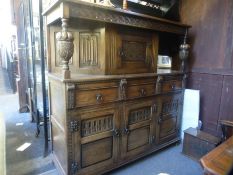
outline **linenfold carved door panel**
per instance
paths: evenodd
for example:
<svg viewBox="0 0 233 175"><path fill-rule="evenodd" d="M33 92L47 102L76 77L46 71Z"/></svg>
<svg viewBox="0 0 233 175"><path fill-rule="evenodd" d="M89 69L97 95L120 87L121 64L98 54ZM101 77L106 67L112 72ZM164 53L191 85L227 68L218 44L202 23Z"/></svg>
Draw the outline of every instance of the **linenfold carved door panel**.
<svg viewBox="0 0 233 175"><path fill-rule="evenodd" d="M153 106L152 100L149 100L145 101L140 101L124 103L126 104L123 106L124 110L124 120L122 123L122 136L121 138L122 140L120 148L121 148L121 157L124 159L129 159L136 155L141 153L148 149L151 145L154 139L154 135L153 137L152 132L153 129L151 119L152 121L152 104Z"/></svg>
<svg viewBox="0 0 233 175"><path fill-rule="evenodd" d="M158 124L156 128L157 142L159 143L163 143L163 142L173 138L176 138L179 134L179 128L181 120L181 106L183 98L182 97L182 93L178 93L176 94L164 95L160 97L160 112L159 116L157 120L157 124Z"/></svg>
<svg viewBox="0 0 233 175"><path fill-rule="evenodd" d="M80 132L76 132L71 136L74 147L72 149L72 154L73 160L71 161L77 162L79 171L85 174L85 172L89 172L93 171L93 174L96 169L102 168L106 166L113 165L117 158L118 147L119 143L119 125L118 112L117 107L108 107L110 108L92 109L88 109L88 111L78 113L79 128Z"/></svg>

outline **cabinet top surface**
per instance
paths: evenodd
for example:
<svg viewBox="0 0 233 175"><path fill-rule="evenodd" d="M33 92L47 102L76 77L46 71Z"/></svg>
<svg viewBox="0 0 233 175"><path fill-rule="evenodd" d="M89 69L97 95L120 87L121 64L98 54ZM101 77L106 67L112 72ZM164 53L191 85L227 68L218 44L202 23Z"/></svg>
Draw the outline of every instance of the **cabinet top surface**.
<svg viewBox="0 0 233 175"><path fill-rule="evenodd" d="M115 75L96 75L78 74L72 74L70 79L62 79L62 78L61 74L49 74L48 76L53 79L63 82L68 82L66 83L73 82L77 82L94 81L111 80L127 79L134 78L154 77L159 76L169 76L183 75L183 73L179 71L177 71L166 69L157 69L157 72L155 73L149 73L133 74Z"/></svg>
<svg viewBox="0 0 233 175"><path fill-rule="evenodd" d="M57 16L57 20L59 18L70 18L70 17L86 19L93 20L110 23L121 24L130 26L134 26L134 23L142 23L144 22L140 20L145 20L143 25L142 28L154 29L159 31L163 31L165 27L166 28L178 28L172 33L177 33L184 34L185 30L191 26L177 22L148 15L138 13L127 10L111 7L96 4L82 1L80 0L54 0L43 13L43 15L47 16L53 12L57 10L58 10ZM159 27L155 29L154 24L155 23L163 25ZM169 29L168 32L170 32ZM51 23L53 22L52 20ZM166 27L163 26L165 25Z"/></svg>

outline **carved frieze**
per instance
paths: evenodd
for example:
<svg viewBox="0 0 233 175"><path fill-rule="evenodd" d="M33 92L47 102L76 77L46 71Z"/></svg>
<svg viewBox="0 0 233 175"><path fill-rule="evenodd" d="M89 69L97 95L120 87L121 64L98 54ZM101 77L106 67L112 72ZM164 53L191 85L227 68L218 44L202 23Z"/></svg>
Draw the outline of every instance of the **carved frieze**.
<svg viewBox="0 0 233 175"><path fill-rule="evenodd" d="M87 120L83 120L81 123L81 133L82 137L84 137L92 135L103 132L112 130L113 128L113 115L106 115L108 116L103 116L96 118L89 119Z"/></svg>
<svg viewBox="0 0 233 175"><path fill-rule="evenodd" d="M130 111L129 118L129 124L132 124L140 122L145 120L149 120L151 116L151 107L144 107L146 108L141 108L136 110Z"/></svg>
<svg viewBox="0 0 233 175"><path fill-rule="evenodd" d="M180 34L184 34L186 28L183 26L176 25L164 22L154 19L140 17L135 15L127 14L124 13L119 11L113 10L109 10L98 8L88 6L79 4L80 5L71 8L70 11L70 15L79 18L92 20L106 22L124 25L136 27L141 28L150 29L160 31L175 33Z"/></svg>

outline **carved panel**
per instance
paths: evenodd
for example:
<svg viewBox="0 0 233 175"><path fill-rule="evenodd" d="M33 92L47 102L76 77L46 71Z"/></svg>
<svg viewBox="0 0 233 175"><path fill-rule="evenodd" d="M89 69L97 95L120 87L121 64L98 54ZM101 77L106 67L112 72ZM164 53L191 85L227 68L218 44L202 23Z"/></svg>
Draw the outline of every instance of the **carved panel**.
<svg viewBox="0 0 233 175"><path fill-rule="evenodd" d="M84 144L81 145L81 167L83 168L100 163L106 162L111 159L113 158L113 147L114 149L113 141L113 137L109 137L101 139L100 139ZM86 174L90 174L88 173L83 173Z"/></svg>
<svg viewBox="0 0 233 175"><path fill-rule="evenodd" d="M178 112L179 104L179 99L174 99L176 100L167 101L163 102L162 107L162 114L166 114Z"/></svg>
<svg viewBox="0 0 233 175"><path fill-rule="evenodd" d="M117 64L117 59L116 61L118 51L117 48L118 50L117 43L117 39L116 34L112 31L113 32L109 33L109 41L110 41L106 46L107 50L106 48L106 52L108 53L107 59L108 57L108 62L109 68L110 70L114 68L116 68Z"/></svg>
<svg viewBox="0 0 233 175"><path fill-rule="evenodd" d="M96 32L95 33L85 32L80 32L79 39L79 53L80 67L85 67L94 66L94 67L99 65L99 45L100 33Z"/></svg>
<svg viewBox="0 0 233 175"><path fill-rule="evenodd" d="M124 52L123 60L128 61L143 61L143 63L146 59L146 50L147 44L146 42L142 42L130 41L124 40L123 39L122 44L123 54Z"/></svg>
<svg viewBox="0 0 233 175"><path fill-rule="evenodd" d="M151 107L144 107L146 108L141 108L136 110L130 111L129 118L129 124L132 124L140 122L146 120L150 119L151 111Z"/></svg>
<svg viewBox="0 0 233 175"><path fill-rule="evenodd" d="M84 120L81 123L81 131L82 137L84 137L99 133L112 130L113 128L113 115L108 115L106 116Z"/></svg>

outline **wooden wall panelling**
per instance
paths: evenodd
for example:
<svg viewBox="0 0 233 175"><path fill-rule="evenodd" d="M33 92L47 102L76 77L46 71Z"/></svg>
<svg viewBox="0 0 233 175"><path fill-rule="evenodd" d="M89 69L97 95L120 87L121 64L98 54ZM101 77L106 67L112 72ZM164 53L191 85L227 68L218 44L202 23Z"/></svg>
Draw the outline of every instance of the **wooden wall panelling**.
<svg viewBox="0 0 233 175"><path fill-rule="evenodd" d="M191 48L190 67L194 72L196 68L198 72L203 71L212 70L212 73L215 73L214 69L225 69L227 70L232 69L233 51L233 15L233 0L225 0L221 1L215 0L207 1L197 0L193 1L187 0L182 0L181 13L181 21L186 22L192 25L189 31L189 42L191 42Z"/></svg>
<svg viewBox="0 0 233 175"><path fill-rule="evenodd" d="M188 81L188 88L197 89L195 90L200 90L200 119L203 123L203 130L213 134L217 136L217 126L219 115L222 88L223 76L221 75L201 74L197 73L193 73L188 77L190 77Z"/></svg>
<svg viewBox="0 0 233 175"><path fill-rule="evenodd" d="M223 83L222 93L220 109L219 118L219 120L226 120L233 121L233 77L231 76L224 76ZM219 129L220 131L220 128Z"/></svg>
<svg viewBox="0 0 233 175"><path fill-rule="evenodd" d="M233 6L233 0L225 0L221 1L215 0L207 1L197 0L193 1L187 0L182 0L181 3L180 17L182 22L187 22L193 26L189 31L189 36L188 41L191 45L191 53L188 61L190 72L192 72L189 77L189 88L200 90L201 96L200 113L200 117L203 121L203 129L215 135L219 135L220 131L218 127L218 119L225 118L233 120L231 107L229 105L233 96L230 87L232 87L232 82L230 77L233 75ZM228 76L224 77L226 75L230 75Z"/></svg>

